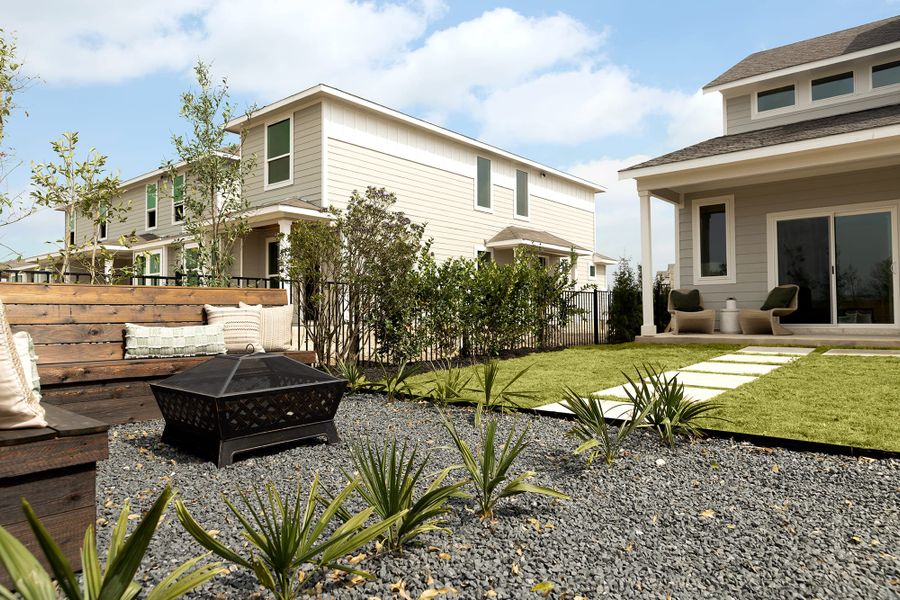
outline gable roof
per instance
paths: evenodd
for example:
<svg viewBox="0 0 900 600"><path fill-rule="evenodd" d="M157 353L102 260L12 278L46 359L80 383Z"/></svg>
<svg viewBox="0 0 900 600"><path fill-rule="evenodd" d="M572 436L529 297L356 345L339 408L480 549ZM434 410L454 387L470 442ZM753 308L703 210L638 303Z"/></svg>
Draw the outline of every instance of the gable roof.
<svg viewBox="0 0 900 600"><path fill-rule="evenodd" d="M598 184L560 170L523 157L473 138L436 125L355 95L324 84L319 84L267 105L248 114L236 118L226 124L226 130L235 133L240 133L242 129L254 126L265 121L264 117L273 113L290 109L307 102L311 103L324 98L332 98L430 132L437 135L548 173L568 181L590 189L595 193L605 192L606 188Z"/></svg>
<svg viewBox="0 0 900 600"><path fill-rule="evenodd" d="M884 45L900 42L900 15L779 47L754 53L748 56L706 85L705 90L748 78L818 61L830 59L868 50Z"/></svg>
<svg viewBox="0 0 900 600"><path fill-rule="evenodd" d="M741 133L716 137L660 156L622 170L619 174L639 169L742 151L813 139L900 124L900 103L887 106L793 123Z"/></svg>
<svg viewBox="0 0 900 600"><path fill-rule="evenodd" d="M574 249L578 254L594 254L586 249L560 237L542 230L537 230L516 226L507 226L486 242L486 247L509 247L517 245L526 245L538 247L544 247L564 252Z"/></svg>

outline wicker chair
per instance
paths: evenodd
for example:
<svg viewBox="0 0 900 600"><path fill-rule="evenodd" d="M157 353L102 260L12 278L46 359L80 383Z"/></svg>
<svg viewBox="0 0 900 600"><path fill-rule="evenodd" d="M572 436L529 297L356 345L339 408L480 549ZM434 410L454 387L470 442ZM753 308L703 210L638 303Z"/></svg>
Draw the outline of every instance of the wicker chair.
<svg viewBox="0 0 900 600"><path fill-rule="evenodd" d="M780 288L793 288L794 292L792 300L786 308L773 308L768 310L754 309L741 309L739 313L740 326L743 334L761 334L784 335L792 335L792 332L780 324L778 318L791 314L797 310L798 306L799 286L792 284L776 286Z"/></svg>
<svg viewBox="0 0 900 600"><path fill-rule="evenodd" d="M692 332L693 333L705 333L710 334L714 333L716 315L715 310L708 309L692 312L688 312L675 310L672 300L672 292L687 293L691 291L687 289L671 290L668 297L668 312L672 315L668 328L675 334ZM700 302L700 306L703 306L701 295Z"/></svg>

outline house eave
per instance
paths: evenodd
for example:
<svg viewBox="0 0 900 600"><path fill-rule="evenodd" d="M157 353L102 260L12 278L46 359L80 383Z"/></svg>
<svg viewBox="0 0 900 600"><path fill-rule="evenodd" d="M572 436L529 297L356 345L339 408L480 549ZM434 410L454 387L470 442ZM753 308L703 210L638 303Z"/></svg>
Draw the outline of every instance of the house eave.
<svg viewBox="0 0 900 600"><path fill-rule="evenodd" d="M573 253L579 256L591 256L593 252L583 249L543 243L537 241L519 238L521 239L517 239L505 240L485 243L485 247L493 249L503 249L514 248L518 246L529 246L541 250L545 250L561 254L566 256Z"/></svg>

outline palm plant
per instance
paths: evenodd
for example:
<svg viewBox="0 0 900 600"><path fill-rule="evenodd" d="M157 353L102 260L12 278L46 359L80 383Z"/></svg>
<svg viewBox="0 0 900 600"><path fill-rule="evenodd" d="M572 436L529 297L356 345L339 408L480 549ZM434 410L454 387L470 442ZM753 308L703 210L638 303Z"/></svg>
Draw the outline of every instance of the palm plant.
<svg viewBox="0 0 900 600"><path fill-rule="evenodd" d="M674 447L676 435L684 435L690 437L700 436L702 432L699 422L701 418L723 419L708 414L722 407L721 403L710 400L693 400L685 397L684 385L677 381L677 375L667 377L664 372L646 364L643 372L636 366L637 382L624 373L629 384L624 388L629 399L634 405L636 414L645 414L646 423L658 432L662 441L670 447Z"/></svg>
<svg viewBox="0 0 900 600"><path fill-rule="evenodd" d="M352 515L331 531L329 526L359 483L353 480L328 503L321 515L315 515L319 484L317 474L313 480L307 499L304 504L299 481L294 501L284 500L271 482L266 485L264 495L254 489L255 503L241 491L240 498L246 510L246 514L226 498L225 503L243 528L243 534L251 547L249 556L243 556L214 538L190 514L183 502L176 502L176 512L181 523L199 544L228 561L252 571L262 586L271 592L277 600L288 600L298 597L301 591L302 582L298 576L301 566L305 564L352 573L370 578L369 574L340 562L341 558L357 550L382 534L402 517L403 512L368 526L365 525L375 510L371 507Z"/></svg>
<svg viewBox="0 0 900 600"><path fill-rule="evenodd" d="M57 586L67 600L130 600L142 592L142 586L133 580L166 508L174 495L167 486L129 537L125 537L131 505L125 502L113 531L105 565L99 560L94 529L90 526L86 531L81 552L83 576L80 588L71 565L27 501L21 500L25 516L53 572L52 577L22 544L6 530L0 527L0 560L6 568L19 595L26 600L58 600ZM219 574L226 572L217 562L194 568L207 554L188 560L174 570L144 596L145 600L174 600ZM18 597L0 585L0 599L13 600Z"/></svg>
<svg viewBox="0 0 900 600"><path fill-rule="evenodd" d="M480 427L484 410L494 410L500 407L516 406L516 400L526 400L535 397L534 392L526 391L517 391L512 389L514 385L533 365L530 365L519 371L503 385L500 381L501 366L499 360L490 360L474 371L478 385L470 389L476 396L476 406L475 423L476 427Z"/></svg>
<svg viewBox="0 0 900 600"><path fill-rule="evenodd" d="M347 390L351 395L368 389L369 383L361 369L360 369L356 360L338 358L334 367L329 369L332 375L347 380L348 385Z"/></svg>
<svg viewBox="0 0 900 600"><path fill-rule="evenodd" d="M450 403L464 401L466 398L466 394L472 375L458 367L454 367L449 361L443 361L439 368L435 369L432 374L431 385L428 396L437 403L443 406Z"/></svg>
<svg viewBox="0 0 900 600"><path fill-rule="evenodd" d="M353 464L361 480L357 492L376 512L383 520L396 515L403 515L383 535L386 546L393 550L399 550L418 535L431 531L452 532L444 526L441 516L449 512L448 500L453 497L466 497L460 490L467 481L443 484L455 467L450 467L439 472L423 492L417 495L417 487L430 461L430 455L426 455L421 461L417 460L418 451L414 446L410 451L405 443L399 447L396 439L390 439L381 448L368 442L354 444L351 449Z"/></svg>
<svg viewBox="0 0 900 600"><path fill-rule="evenodd" d="M383 363L380 366L382 373L382 378L378 381L367 384L367 388L385 395L387 400L390 402L406 397L415 396L414 389L409 380L412 377L418 373L419 369L415 367L409 366L408 361L403 361L398 365L396 369L391 369Z"/></svg>
<svg viewBox="0 0 900 600"><path fill-rule="evenodd" d="M598 456L602 456L607 464L611 465L618 454L625 439L636 429L643 426L646 418L646 414L649 408L645 408L643 412L633 412L631 419L621 424L612 436L600 400L593 397L587 399L583 398L571 388L566 387L563 405L574 414L576 422L573 428L568 431L566 435L575 437L582 442L575 450L576 455L586 453L585 461L590 465Z"/></svg>
<svg viewBox="0 0 900 600"><path fill-rule="evenodd" d="M571 499L567 495L549 488L526 482L537 474L532 471L526 471L514 477L509 472L518 455L528 446L525 437L531 426L526 426L517 437L512 429L498 452L496 441L497 419L491 419L485 426L480 444L474 452L458 433L452 421L441 412L441 420L454 442L461 456L463 465L471 479L480 516L484 519L493 518L495 508L498 502L504 498L526 493L534 493L566 500Z"/></svg>

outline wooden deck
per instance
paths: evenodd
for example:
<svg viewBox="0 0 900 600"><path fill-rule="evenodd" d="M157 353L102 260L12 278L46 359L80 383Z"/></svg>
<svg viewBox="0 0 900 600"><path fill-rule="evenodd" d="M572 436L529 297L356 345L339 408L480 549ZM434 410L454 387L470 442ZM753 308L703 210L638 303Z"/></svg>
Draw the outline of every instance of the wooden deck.
<svg viewBox="0 0 900 600"><path fill-rule="evenodd" d="M857 348L900 348L900 335L846 333L829 331L831 332L813 333L806 332L783 336L764 335L725 334L717 332L712 334L684 334L664 333L653 336L638 336L635 341L650 344L727 344L769 346L803 346L812 347L827 346Z"/></svg>

